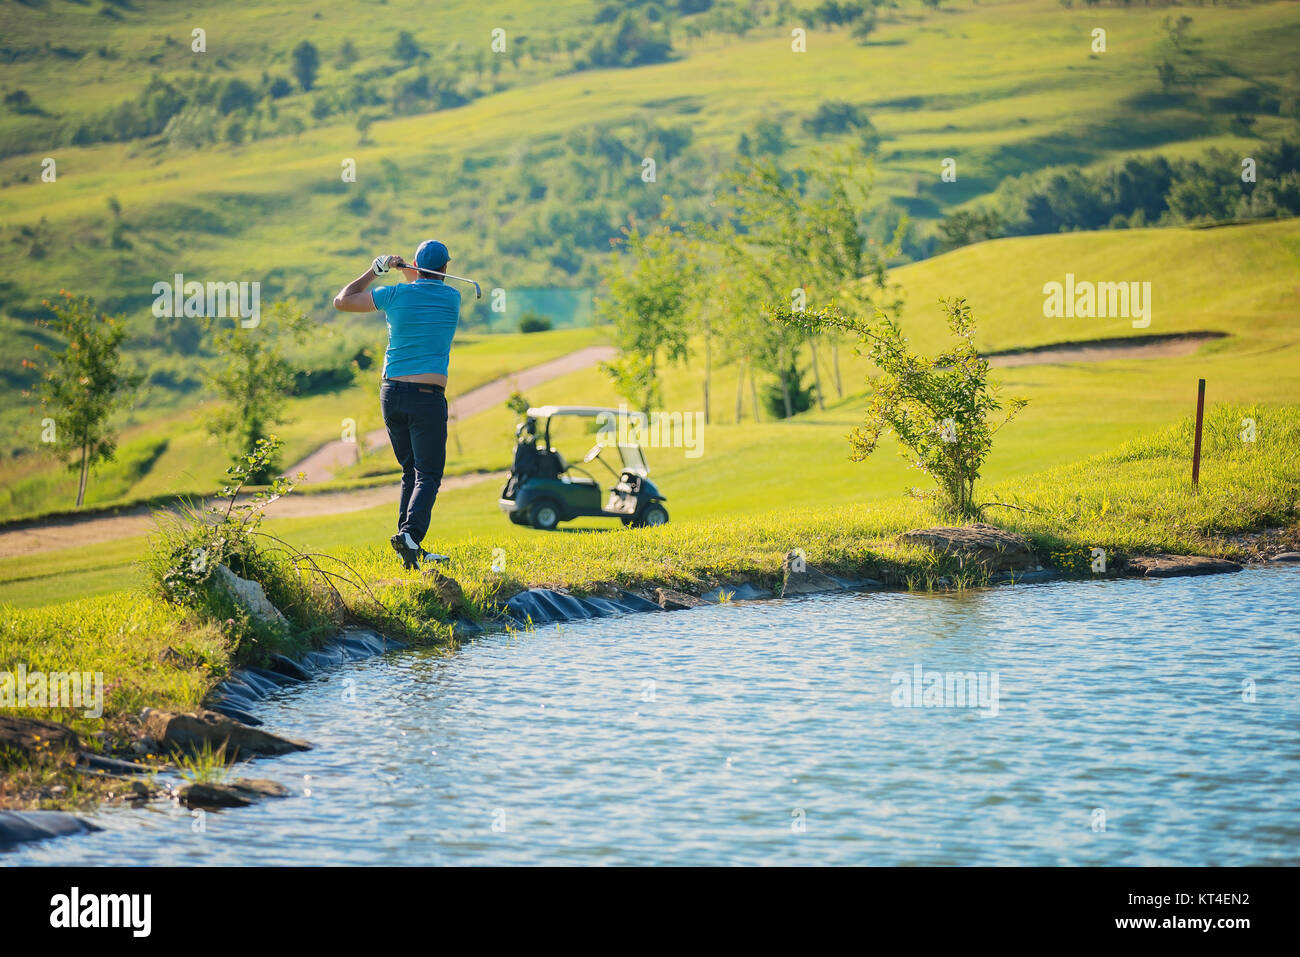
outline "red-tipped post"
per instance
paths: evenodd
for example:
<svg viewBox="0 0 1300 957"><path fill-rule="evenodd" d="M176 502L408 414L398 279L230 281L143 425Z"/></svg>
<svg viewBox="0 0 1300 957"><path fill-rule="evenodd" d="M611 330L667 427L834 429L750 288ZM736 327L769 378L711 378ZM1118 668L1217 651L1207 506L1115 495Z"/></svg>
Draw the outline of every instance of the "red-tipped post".
<svg viewBox="0 0 1300 957"><path fill-rule="evenodd" d="M1194 487L1198 487L1201 455L1203 415L1206 383L1206 379L1199 379L1192 468L1192 482Z"/></svg>

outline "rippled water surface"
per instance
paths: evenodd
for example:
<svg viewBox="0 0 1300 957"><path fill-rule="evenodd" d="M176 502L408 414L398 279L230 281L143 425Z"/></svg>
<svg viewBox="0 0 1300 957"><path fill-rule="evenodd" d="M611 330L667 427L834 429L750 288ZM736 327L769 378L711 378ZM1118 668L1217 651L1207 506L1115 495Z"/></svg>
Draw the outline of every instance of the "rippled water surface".
<svg viewBox="0 0 1300 957"><path fill-rule="evenodd" d="M286 783L293 797L206 816L200 833L190 812L178 807L104 810L93 816L104 832L29 846L0 858L2 863L615 864L1203 864L1300 863L1300 568L1278 568L1196 579L1068 583L995 589L955 596L869 593L743 604L575 623L482 640L449 658L408 651L352 664L263 702L257 711L271 730L313 742L314 751L257 763L241 772ZM997 679L997 707L896 707L917 666L926 672L982 672Z"/></svg>

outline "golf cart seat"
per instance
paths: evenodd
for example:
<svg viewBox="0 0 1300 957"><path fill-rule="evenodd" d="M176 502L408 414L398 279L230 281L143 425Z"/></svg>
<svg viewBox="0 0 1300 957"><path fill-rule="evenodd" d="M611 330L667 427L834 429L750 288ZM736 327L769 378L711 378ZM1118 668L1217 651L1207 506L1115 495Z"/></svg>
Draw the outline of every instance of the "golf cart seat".
<svg viewBox="0 0 1300 957"><path fill-rule="evenodd" d="M595 478L581 469L575 469L572 463L568 462L558 450L553 448L549 451L558 467L557 478L563 483L571 485L596 486L600 485Z"/></svg>
<svg viewBox="0 0 1300 957"><path fill-rule="evenodd" d="M556 479L562 476L567 466L562 456L554 448L548 449L536 449L535 453L536 457L534 468L534 473L537 477L547 479Z"/></svg>

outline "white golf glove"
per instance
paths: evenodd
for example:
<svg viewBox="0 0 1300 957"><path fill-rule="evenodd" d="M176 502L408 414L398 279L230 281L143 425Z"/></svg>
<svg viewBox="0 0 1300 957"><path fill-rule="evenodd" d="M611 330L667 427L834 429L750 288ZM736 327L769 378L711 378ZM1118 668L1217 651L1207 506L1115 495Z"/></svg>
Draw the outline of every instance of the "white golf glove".
<svg viewBox="0 0 1300 957"><path fill-rule="evenodd" d="M395 257L391 255L382 255L375 258L372 265L373 272L377 275L382 275L388 271L392 262Z"/></svg>

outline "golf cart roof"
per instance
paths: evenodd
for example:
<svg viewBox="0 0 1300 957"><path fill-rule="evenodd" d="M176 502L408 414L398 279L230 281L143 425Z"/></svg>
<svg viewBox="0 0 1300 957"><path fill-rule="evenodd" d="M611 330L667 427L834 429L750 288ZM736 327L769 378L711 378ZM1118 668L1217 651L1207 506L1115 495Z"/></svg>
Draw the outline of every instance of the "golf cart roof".
<svg viewBox="0 0 1300 957"><path fill-rule="evenodd" d="M582 406L567 406L548 405L544 406L529 408L526 415L531 418L547 418L559 415L571 415L595 417L601 414L606 414L614 416L631 414L630 412L604 407Z"/></svg>
<svg viewBox="0 0 1300 957"><path fill-rule="evenodd" d="M540 420L545 422L544 431L546 440L549 444L552 417L569 416L590 417L598 419L598 435L617 433L612 443L618 450L624 469L643 476L649 472L638 441L625 434L619 417L629 418L643 414L630 412L626 407L615 409L606 407L567 405L546 405L527 409L526 422L535 423ZM522 422L518 427L517 434L525 427ZM603 423L599 421L601 416L609 416Z"/></svg>

